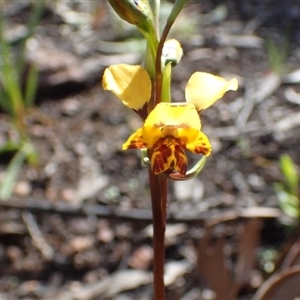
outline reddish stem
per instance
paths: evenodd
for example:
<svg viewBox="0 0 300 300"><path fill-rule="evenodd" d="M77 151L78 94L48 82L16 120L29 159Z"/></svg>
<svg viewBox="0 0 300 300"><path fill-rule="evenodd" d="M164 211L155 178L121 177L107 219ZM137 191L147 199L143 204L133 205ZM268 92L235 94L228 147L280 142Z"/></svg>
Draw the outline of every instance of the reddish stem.
<svg viewBox="0 0 300 300"><path fill-rule="evenodd" d="M150 189L152 205L153 231L153 243L154 255L153 264L154 286L154 300L165 300L164 273L164 266L165 248L164 244L166 223L166 214L167 192L167 179L162 176L155 175L150 168L149 173Z"/></svg>

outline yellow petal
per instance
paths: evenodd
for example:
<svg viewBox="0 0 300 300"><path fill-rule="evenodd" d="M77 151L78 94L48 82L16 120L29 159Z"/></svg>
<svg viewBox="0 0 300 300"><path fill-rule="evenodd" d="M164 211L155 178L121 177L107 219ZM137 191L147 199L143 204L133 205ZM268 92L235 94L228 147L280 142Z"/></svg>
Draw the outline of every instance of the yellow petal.
<svg viewBox="0 0 300 300"><path fill-rule="evenodd" d="M135 66L124 64L120 64L116 65L113 65L107 68L106 69L103 76L102 82L104 90L109 90L114 94L128 107L132 109L137 110L141 109L149 100L151 96L151 81L147 71L140 66Z"/></svg>
<svg viewBox="0 0 300 300"><path fill-rule="evenodd" d="M201 129L201 124L199 116L197 111L194 105L190 103L182 102L184 103L159 103L151 112L146 120L144 125L142 134L145 142L151 147L161 138L168 136L176 138L183 138L187 142L196 138L199 130ZM188 135L187 132L191 132Z"/></svg>
<svg viewBox="0 0 300 300"><path fill-rule="evenodd" d="M135 148L138 149L143 148L147 148L147 143L146 145L143 139L142 132L142 128L139 129L129 137L127 141L123 144L122 149L123 150L131 149Z"/></svg>
<svg viewBox="0 0 300 300"><path fill-rule="evenodd" d="M190 127L186 128L183 128L179 130L179 132L177 140L180 141L180 146L184 148L186 148L186 144L188 144L192 142L197 139L198 135L200 131L199 129L195 129Z"/></svg>
<svg viewBox="0 0 300 300"><path fill-rule="evenodd" d="M145 143L147 143L148 147L149 148L153 148L153 147L158 141L161 137L161 131L160 127L155 124L151 125L153 126L144 126L142 129L142 133Z"/></svg>
<svg viewBox="0 0 300 300"><path fill-rule="evenodd" d="M159 103L151 112L145 122L145 126L158 126L156 125L162 126L166 125L171 126L178 126L191 127L197 129L199 129L200 124L200 120L197 112L194 105L190 103L182 102L180 103Z"/></svg>
<svg viewBox="0 0 300 300"><path fill-rule="evenodd" d="M201 127L200 119L198 113L193 104L184 102L185 103L159 103L149 115L145 122L143 129L143 135L144 139L149 146L149 147L153 147L158 140L167 136L178 138L182 139L183 143L188 143L196 138Z"/></svg>
<svg viewBox="0 0 300 300"><path fill-rule="evenodd" d="M198 154L202 154L206 156L209 156L211 152L211 145L207 137L203 132L199 131L198 134L197 138L193 141L189 143L186 144L185 147L187 149L194 153Z"/></svg>
<svg viewBox="0 0 300 300"><path fill-rule="evenodd" d="M221 77L215 76L211 74L202 72L197 72L192 75L187 84L186 90L185 91L185 95L187 102L193 103L196 107L198 111L200 111L210 106L217 100L221 98L227 91L232 90L237 90L238 86L238 82L236 78L232 79L229 81Z"/></svg>

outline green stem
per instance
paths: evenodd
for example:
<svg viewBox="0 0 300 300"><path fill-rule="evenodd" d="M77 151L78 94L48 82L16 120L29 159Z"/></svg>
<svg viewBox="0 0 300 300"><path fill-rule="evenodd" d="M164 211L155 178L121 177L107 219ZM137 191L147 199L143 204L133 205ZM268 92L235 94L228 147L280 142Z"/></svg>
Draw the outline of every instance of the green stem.
<svg viewBox="0 0 300 300"><path fill-rule="evenodd" d="M164 244L166 224L166 215L167 193L167 179L161 176L155 175L151 169L149 169L149 173L150 189L152 205L153 231L153 242L154 256L153 260L154 292L154 300L165 300L164 273L164 265L165 249Z"/></svg>
<svg viewBox="0 0 300 300"><path fill-rule="evenodd" d="M156 73L156 91L155 104L154 106L161 102L162 87L162 77L161 60L162 52L164 44L172 26L180 12L183 8L187 2L187 0L177 0L173 7L171 12L167 20L166 24L164 28L157 48L155 65Z"/></svg>
<svg viewBox="0 0 300 300"><path fill-rule="evenodd" d="M160 0L154 0L150 3L152 4L152 8L155 22L156 35L159 36L159 23L160 7Z"/></svg>
<svg viewBox="0 0 300 300"><path fill-rule="evenodd" d="M145 54L144 66L148 73L151 79L152 82L155 76L155 63L156 51L158 43L158 42L157 38L147 34L144 34L144 38L145 37L147 41L146 56Z"/></svg>

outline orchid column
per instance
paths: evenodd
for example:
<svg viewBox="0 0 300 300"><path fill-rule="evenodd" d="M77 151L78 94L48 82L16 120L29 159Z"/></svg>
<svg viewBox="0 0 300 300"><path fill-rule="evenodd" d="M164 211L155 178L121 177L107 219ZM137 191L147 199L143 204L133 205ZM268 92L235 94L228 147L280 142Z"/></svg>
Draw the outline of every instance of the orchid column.
<svg viewBox="0 0 300 300"><path fill-rule="evenodd" d="M143 126L133 133L123 145L122 149L141 149L142 164L148 167L153 217L153 238L154 258L153 263L154 285L154 300L165 300L163 276L164 268L164 242L166 221L167 187L168 180L185 180L198 175L212 150L208 137L201 130L200 112L207 108L220 98L229 90L236 90L238 85L236 78L228 81L220 77L202 72L195 72L189 80L185 92L185 99L179 103L172 103L170 86L171 80L172 68L179 63L183 52L179 42L175 40L165 41L171 27L186 1L180 0L176 1L160 37L157 31L157 20L148 1L108 0L112 6L122 19L136 26L145 37L147 44L144 67L138 65L134 66L123 64L109 66L105 71L103 77L103 88L112 92L129 108L133 110L143 121ZM185 150L201 155L197 164L189 170ZM158 10L159 1L153 1L154 11Z"/></svg>

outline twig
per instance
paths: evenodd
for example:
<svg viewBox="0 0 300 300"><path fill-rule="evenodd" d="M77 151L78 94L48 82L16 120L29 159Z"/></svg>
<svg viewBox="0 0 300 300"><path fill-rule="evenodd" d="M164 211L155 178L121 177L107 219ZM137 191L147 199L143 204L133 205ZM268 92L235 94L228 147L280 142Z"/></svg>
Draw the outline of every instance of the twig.
<svg viewBox="0 0 300 300"><path fill-rule="evenodd" d="M30 235L35 245L40 252L47 261L52 261L54 258L55 253L54 252L53 248L47 243L42 234L31 212L27 211L22 212L22 217L28 229Z"/></svg>
<svg viewBox="0 0 300 300"><path fill-rule="evenodd" d="M0 208L9 209L13 208L23 210L27 210L34 213L58 213L64 215L94 215L98 217L113 218L132 221L143 221L152 222L152 214L150 210L135 209L125 210L120 209L116 207L109 207L102 205L86 204L80 205L73 205L67 204L63 201L59 201L54 204L49 201L45 199L37 201L28 198L20 200L16 199L11 199L8 201L0 201Z"/></svg>
<svg viewBox="0 0 300 300"><path fill-rule="evenodd" d="M250 85L246 85L246 90L244 100L244 104L240 113L236 120L236 124L238 128L242 131L246 124L252 112L255 105L256 100L253 96L254 92L254 89L253 84L248 84Z"/></svg>
<svg viewBox="0 0 300 300"><path fill-rule="evenodd" d="M299 112L295 112L290 114L286 117L275 123L275 132L285 132L289 130L293 129L299 126L300 124L300 114Z"/></svg>
<svg viewBox="0 0 300 300"><path fill-rule="evenodd" d="M123 209L107 207L103 205L84 204L81 206L73 206L69 204L60 203L54 204L46 200L35 201L31 199L14 200L12 199L8 201L0 201L0 209L18 209L32 212L33 213L56 213L64 215L92 215L105 218L132 221L141 221L151 223L152 221L152 212L149 210L137 209L123 210ZM168 223L199 223L208 226L213 226L219 223L234 220L240 218L284 218L287 220L292 221L294 220L283 214L281 210L277 208L261 207L251 207L253 208L229 209L220 213L220 211L208 211L196 213L192 215L189 210L185 215L184 212L180 212L180 216L173 214L169 214L167 219Z"/></svg>
<svg viewBox="0 0 300 300"><path fill-rule="evenodd" d="M277 218L286 216L281 212L281 210L280 209L264 207L252 207L250 208L245 208L237 210L232 210L226 211L218 215L213 216L212 215L207 223L207 227L215 226L216 225L222 222L224 222L234 220L238 218Z"/></svg>

